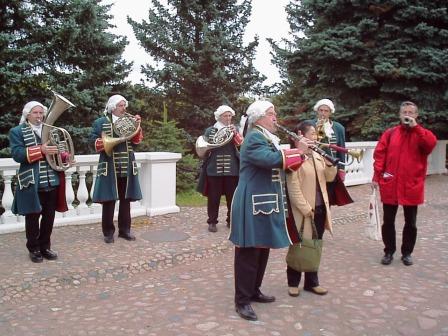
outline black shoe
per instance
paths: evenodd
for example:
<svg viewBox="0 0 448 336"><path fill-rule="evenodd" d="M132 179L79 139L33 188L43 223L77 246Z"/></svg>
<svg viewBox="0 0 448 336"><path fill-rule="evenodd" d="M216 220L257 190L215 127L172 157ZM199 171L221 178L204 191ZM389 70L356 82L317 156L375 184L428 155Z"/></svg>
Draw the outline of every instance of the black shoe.
<svg viewBox="0 0 448 336"><path fill-rule="evenodd" d="M239 316L244 319L252 321L256 321L258 319L256 314L250 304L238 305L239 304L235 305L235 309Z"/></svg>
<svg viewBox="0 0 448 336"><path fill-rule="evenodd" d="M381 264L386 265L390 265L392 262L393 258L393 254L389 253L386 253L382 259L381 260Z"/></svg>
<svg viewBox="0 0 448 336"><path fill-rule="evenodd" d="M112 236L104 236L104 239L105 243L110 244L110 243L114 243L114 237Z"/></svg>
<svg viewBox="0 0 448 336"><path fill-rule="evenodd" d="M251 299L252 301L262 303L268 303L273 302L277 299L273 296L265 295L263 293L259 292L258 294L254 295Z"/></svg>
<svg viewBox="0 0 448 336"><path fill-rule="evenodd" d="M136 239L136 238L133 234L129 233L119 233L118 236L119 237L129 241L135 241Z"/></svg>
<svg viewBox="0 0 448 336"><path fill-rule="evenodd" d="M58 257L57 253L53 251L50 249L44 249L46 250L41 250L42 257L48 260L56 260Z"/></svg>
<svg viewBox="0 0 448 336"><path fill-rule="evenodd" d="M217 229L216 224L209 224L208 227L208 231L211 232L217 232Z"/></svg>
<svg viewBox="0 0 448 336"><path fill-rule="evenodd" d="M29 256L32 262L37 263L39 263L43 262L43 258L41 252L39 251L30 251L29 254Z"/></svg>
<svg viewBox="0 0 448 336"><path fill-rule="evenodd" d="M413 261L411 255L403 255L401 259L404 265L409 266L413 265Z"/></svg>

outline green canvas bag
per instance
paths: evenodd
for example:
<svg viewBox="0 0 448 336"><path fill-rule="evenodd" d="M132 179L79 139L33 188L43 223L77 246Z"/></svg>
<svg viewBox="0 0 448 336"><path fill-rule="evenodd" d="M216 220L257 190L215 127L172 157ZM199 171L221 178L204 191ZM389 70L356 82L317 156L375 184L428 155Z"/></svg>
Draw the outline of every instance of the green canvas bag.
<svg viewBox="0 0 448 336"><path fill-rule="evenodd" d="M311 223L313 231L312 239L303 239L304 222L302 222L301 229L299 233L299 243L294 244L289 246L288 252L286 256L286 262L288 266L299 272L317 272L319 268L322 253L322 249L323 243L322 239L318 239L316 227L313 219L311 219Z"/></svg>

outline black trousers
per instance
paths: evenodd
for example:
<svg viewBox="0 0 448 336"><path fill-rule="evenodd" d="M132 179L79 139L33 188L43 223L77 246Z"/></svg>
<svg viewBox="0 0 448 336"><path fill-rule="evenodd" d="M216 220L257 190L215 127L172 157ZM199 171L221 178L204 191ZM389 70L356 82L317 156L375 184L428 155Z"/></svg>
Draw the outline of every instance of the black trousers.
<svg viewBox="0 0 448 336"><path fill-rule="evenodd" d="M326 209L325 205L316 207L315 212L314 220L318 237L318 239L322 239L324 233L325 227L326 213ZM288 266L287 267L287 281L289 287L298 287L300 283L301 277L302 272L299 272ZM319 286L318 272L304 272L305 276L304 287L307 288L311 288Z"/></svg>
<svg viewBox="0 0 448 336"><path fill-rule="evenodd" d="M126 234L130 234L131 223L130 204L130 200L126 199L125 198L127 181L127 177L117 177L117 184L119 199L118 225L119 233ZM108 202L104 202L102 206L102 229L104 236L114 236L115 228L113 220L116 201L110 201Z"/></svg>
<svg viewBox="0 0 448 336"><path fill-rule="evenodd" d="M225 195L227 207L227 213L226 222L230 224L230 218L231 204L234 192L237 186L238 182L238 176L207 176L207 191L208 189L207 210L208 217L207 224L218 224L218 216L221 196Z"/></svg>
<svg viewBox="0 0 448 336"><path fill-rule="evenodd" d="M42 209L41 213L31 214L25 215L25 222L26 240L27 238L26 246L29 251L36 251L50 249L51 245L50 237L52 232L57 204L58 193L56 188L50 191L44 191L38 192L38 195ZM40 225L39 223L39 219L41 216Z"/></svg>
<svg viewBox="0 0 448 336"><path fill-rule="evenodd" d="M403 206L405 223L403 229L401 251L402 255L408 255L412 254L416 242L417 232L416 222L418 206ZM382 237L384 245L385 245L384 252L392 254L396 251L396 241L395 220L398 208L398 205L383 204L383 214Z"/></svg>
<svg viewBox="0 0 448 336"><path fill-rule="evenodd" d="M269 256L270 250L269 248L253 248L255 247L245 248L235 247L234 269L235 291L235 304L240 305L250 304L251 299L255 294L259 293L265 272Z"/></svg>

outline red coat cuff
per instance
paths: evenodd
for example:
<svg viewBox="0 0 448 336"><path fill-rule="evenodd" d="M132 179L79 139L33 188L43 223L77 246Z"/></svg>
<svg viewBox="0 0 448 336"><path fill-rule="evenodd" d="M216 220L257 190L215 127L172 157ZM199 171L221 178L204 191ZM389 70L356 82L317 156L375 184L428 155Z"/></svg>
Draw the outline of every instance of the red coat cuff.
<svg viewBox="0 0 448 336"><path fill-rule="evenodd" d="M101 138L97 138L95 142L95 148L96 152L100 152L104 150L104 144L102 139Z"/></svg>
<svg viewBox="0 0 448 336"><path fill-rule="evenodd" d="M242 145L244 139L241 135L240 133L236 132L235 131L233 139L233 143L237 146L241 146L241 143Z"/></svg>
<svg viewBox="0 0 448 336"><path fill-rule="evenodd" d="M139 144L143 139L143 133L141 127L140 130L131 140L132 143L135 144Z"/></svg>
<svg viewBox="0 0 448 336"><path fill-rule="evenodd" d="M40 160L44 157L41 151L41 145L36 145L34 146L29 147L25 150L27 150L27 158L29 163L32 163Z"/></svg>
<svg viewBox="0 0 448 336"><path fill-rule="evenodd" d="M295 148L293 149L286 149L282 150L283 160L283 169L285 170L289 170L293 171L297 170L301 166L304 161L303 156L303 152L300 150Z"/></svg>

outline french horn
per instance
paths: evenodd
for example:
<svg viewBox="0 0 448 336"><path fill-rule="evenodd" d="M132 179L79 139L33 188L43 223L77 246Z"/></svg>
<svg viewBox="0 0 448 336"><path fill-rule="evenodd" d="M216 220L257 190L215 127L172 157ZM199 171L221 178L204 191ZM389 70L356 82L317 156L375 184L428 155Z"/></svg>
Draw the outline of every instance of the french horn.
<svg viewBox="0 0 448 336"><path fill-rule="evenodd" d="M197 154L199 158L203 159L208 151L215 148L221 147L225 145L230 142L233 138L235 133L230 126L226 126L218 130L215 134L211 140L211 142L207 142L203 136L198 137L195 144L195 149Z"/></svg>
<svg viewBox="0 0 448 336"><path fill-rule="evenodd" d="M113 124L113 129L114 133L118 135L118 138L112 137L103 132L102 135L102 139L105 153L109 156L111 156L115 146L121 143L131 139L140 132L140 123L135 117L128 113L125 113L123 116L118 118Z"/></svg>
<svg viewBox="0 0 448 336"><path fill-rule="evenodd" d="M75 107L75 105L61 95L53 91L52 90L54 96L46 117L45 122L42 122L43 127L42 128L41 140L42 144L47 143L52 146L56 146L59 151L55 154L46 154L45 156L48 163L55 171L64 171L71 167L75 163L73 142L69 133L63 128L57 127L53 125L64 111L71 107Z"/></svg>

